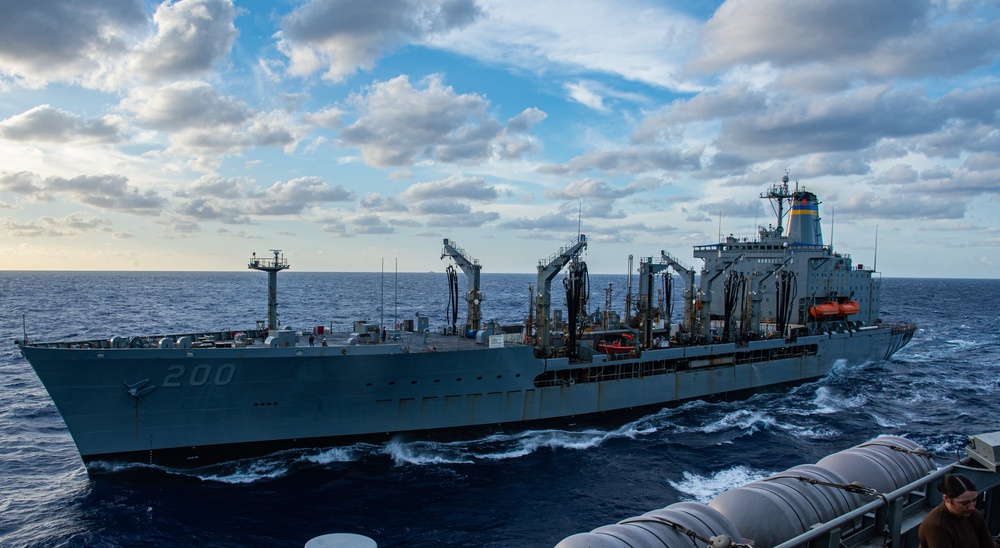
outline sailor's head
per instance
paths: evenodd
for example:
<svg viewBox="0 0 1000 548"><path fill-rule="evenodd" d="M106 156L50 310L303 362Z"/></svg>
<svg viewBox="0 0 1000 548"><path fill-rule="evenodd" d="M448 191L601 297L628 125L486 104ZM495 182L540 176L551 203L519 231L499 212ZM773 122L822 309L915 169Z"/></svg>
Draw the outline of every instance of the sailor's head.
<svg viewBox="0 0 1000 548"><path fill-rule="evenodd" d="M976 510L976 503L978 499L978 493L975 484L967 477L961 474L948 474L943 477L942 481L938 484L937 488L942 494L946 508L954 515L963 517L971 515L972 512Z"/></svg>

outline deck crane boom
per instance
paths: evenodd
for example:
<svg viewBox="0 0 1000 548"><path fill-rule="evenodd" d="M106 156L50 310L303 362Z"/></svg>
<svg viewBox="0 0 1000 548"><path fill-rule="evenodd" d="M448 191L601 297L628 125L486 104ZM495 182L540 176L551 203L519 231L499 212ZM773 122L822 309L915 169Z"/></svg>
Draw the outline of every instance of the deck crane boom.
<svg viewBox="0 0 1000 548"><path fill-rule="evenodd" d="M652 332L655 313L655 308L653 304L653 282L656 274L672 266L668 263L663 261L654 264L652 257L640 258L639 291L639 297L636 304L637 310L637 316L641 321L642 336L641 341L643 349L652 347ZM666 324L669 325L669 318L665 318ZM670 295L664 297L669 299Z"/></svg>
<svg viewBox="0 0 1000 548"><path fill-rule="evenodd" d="M448 239L444 239L441 260L448 256L456 263L466 276L468 280L468 287L466 299L467 303L467 318L466 331L481 329L481 304L483 296L480 286L481 265L478 260L470 258L466 252Z"/></svg>
<svg viewBox="0 0 1000 548"><path fill-rule="evenodd" d="M760 334L761 315L761 303L763 296L764 283L772 276L781 270L794 259L794 255L790 255L768 272L764 273L764 275L758 278L756 282L756 287L752 294L750 322L750 329L755 333Z"/></svg>
<svg viewBox="0 0 1000 548"><path fill-rule="evenodd" d="M711 325L711 312L710 308L713 301L713 283L722 275L729 271L729 269L738 263L742 262L745 258L747 254L743 253L738 256L716 267L716 273L709 278L708 271L703 269L700 281L702 285L701 294L700 324L698 333L700 340L704 340L708 337Z"/></svg>
<svg viewBox="0 0 1000 548"><path fill-rule="evenodd" d="M536 334L534 347L536 356L548 358L554 355L550 343L551 282L566 265L572 261L580 261L580 253L587 247L586 235L580 234L575 241L569 243L546 260L539 261L538 269L538 291L536 295Z"/></svg>
<svg viewBox="0 0 1000 548"><path fill-rule="evenodd" d="M695 302L697 295L697 290L695 286L695 270L684 265L670 254L661 249L661 260L668 264L683 277L686 286L684 292L684 318L682 322L683 327L690 333L696 332L697 318L697 313Z"/></svg>

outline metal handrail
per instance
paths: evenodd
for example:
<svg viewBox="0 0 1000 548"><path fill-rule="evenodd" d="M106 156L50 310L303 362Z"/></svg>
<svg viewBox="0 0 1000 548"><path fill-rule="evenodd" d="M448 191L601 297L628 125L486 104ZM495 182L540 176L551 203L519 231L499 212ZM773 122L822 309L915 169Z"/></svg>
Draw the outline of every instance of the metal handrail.
<svg viewBox="0 0 1000 548"><path fill-rule="evenodd" d="M950 473L958 466L966 466L973 461L968 457L961 461L942 467L917 480L889 493L880 495L874 500L854 510L827 522L816 525L808 531L777 545L773 548L790 548L802 546L824 546L822 539L828 539L826 545L833 546L845 545L856 546L867 540L877 536L892 535L892 546L898 546L902 533L903 522L909 513L901 512L893 512L886 516L878 516L878 510L905 500L917 490L923 488ZM867 527L848 536L835 544L831 542L831 532L839 536L839 531L852 522L872 512L876 512L876 527ZM926 491L922 497L925 508L930 498L930 493ZM879 525L884 521L884 528Z"/></svg>

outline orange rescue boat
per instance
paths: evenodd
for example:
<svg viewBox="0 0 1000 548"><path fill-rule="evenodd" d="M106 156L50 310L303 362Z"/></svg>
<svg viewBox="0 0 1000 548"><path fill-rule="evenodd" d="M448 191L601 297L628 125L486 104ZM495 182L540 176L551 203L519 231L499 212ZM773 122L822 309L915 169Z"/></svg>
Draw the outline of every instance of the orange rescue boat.
<svg viewBox="0 0 1000 548"><path fill-rule="evenodd" d="M847 301L839 304L839 313L842 315L851 315L859 313L860 309L859 303L856 301Z"/></svg>
<svg viewBox="0 0 1000 548"><path fill-rule="evenodd" d="M835 302L827 302L812 306L809 310L810 314L811 315L818 318L825 317L835 316L840 314L840 306Z"/></svg>

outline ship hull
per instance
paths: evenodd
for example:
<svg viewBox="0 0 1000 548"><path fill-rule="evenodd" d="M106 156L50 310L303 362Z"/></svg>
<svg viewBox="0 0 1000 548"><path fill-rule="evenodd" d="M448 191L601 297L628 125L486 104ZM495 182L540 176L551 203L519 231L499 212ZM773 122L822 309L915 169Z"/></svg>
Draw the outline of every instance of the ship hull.
<svg viewBox="0 0 1000 548"><path fill-rule="evenodd" d="M269 348L67 348L38 345L20 346L63 417L84 461L137 462L189 468L296 447L323 447L406 435L415 438L457 436L472 432L574 424L585 420L645 412L692 399L737 397L769 387L809 381L826 375L840 360L847 365L886 358L908 342L914 330L880 327L852 332L799 337L797 341L767 340L740 345L726 344L645 350L639 357L599 355L587 362L534 358L531 346L412 352L398 344Z"/></svg>

